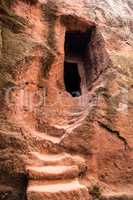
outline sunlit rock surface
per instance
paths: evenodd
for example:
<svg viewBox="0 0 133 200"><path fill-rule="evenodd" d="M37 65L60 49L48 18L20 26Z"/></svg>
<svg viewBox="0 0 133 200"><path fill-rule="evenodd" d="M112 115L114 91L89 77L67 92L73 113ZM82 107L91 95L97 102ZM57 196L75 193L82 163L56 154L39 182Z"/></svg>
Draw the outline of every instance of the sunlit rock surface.
<svg viewBox="0 0 133 200"><path fill-rule="evenodd" d="M0 119L0 200L69 200L133 200L133 92L133 4L132 0L44 0L5 0L0 0L0 7Z"/></svg>

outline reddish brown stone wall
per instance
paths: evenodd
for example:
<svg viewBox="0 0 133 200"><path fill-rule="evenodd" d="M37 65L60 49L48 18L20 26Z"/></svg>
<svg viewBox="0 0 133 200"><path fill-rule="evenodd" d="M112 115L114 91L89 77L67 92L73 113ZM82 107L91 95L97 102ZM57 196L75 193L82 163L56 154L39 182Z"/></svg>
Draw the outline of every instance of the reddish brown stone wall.
<svg viewBox="0 0 133 200"><path fill-rule="evenodd" d="M133 199L132 189L133 189L133 155L132 151L133 145L132 129L133 131L132 98L132 67L133 63L132 54L133 50L132 37L132 1L119 2L105 0L101 2L85 0L79 0L75 1L69 0L65 1L61 0L57 1L48 0L28 1L21 1L17 0L8 2L4 1L0 1L0 104L0 200L36 200L53 199L60 200L64 199L93 200L119 200ZM81 86L82 94L78 97L74 97L66 91L64 82L65 38L66 31L76 31L85 32L91 28L90 40L85 55L78 60L78 68L81 79Z"/></svg>

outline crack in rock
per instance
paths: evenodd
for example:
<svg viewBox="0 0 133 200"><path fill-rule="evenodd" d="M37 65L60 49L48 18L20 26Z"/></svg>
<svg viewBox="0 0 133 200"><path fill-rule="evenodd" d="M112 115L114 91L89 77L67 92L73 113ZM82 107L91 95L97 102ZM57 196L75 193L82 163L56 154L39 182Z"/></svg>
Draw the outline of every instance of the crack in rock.
<svg viewBox="0 0 133 200"><path fill-rule="evenodd" d="M124 143L125 149L125 150L130 149L130 148L126 139L122 136L120 132L116 130L114 130L106 124L103 123L99 121L98 122L100 126L101 127L105 129L109 132L116 136L116 137Z"/></svg>

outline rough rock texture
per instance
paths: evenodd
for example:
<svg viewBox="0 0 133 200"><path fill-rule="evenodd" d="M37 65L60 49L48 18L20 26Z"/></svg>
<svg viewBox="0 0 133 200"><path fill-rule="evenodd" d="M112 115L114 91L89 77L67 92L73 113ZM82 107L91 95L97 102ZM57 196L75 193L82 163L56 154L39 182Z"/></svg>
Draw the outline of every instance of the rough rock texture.
<svg viewBox="0 0 133 200"><path fill-rule="evenodd" d="M0 200L69 200L133 200L133 109L133 4L132 0L22 0L0 0L0 109ZM64 60L68 62L77 62L79 73L81 80L80 84L81 94L79 97L74 97L66 91L64 80ZM84 52L82 46L80 54L77 57L72 54L66 53L64 47L66 40L65 34L69 32L84 33L87 37Z"/></svg>

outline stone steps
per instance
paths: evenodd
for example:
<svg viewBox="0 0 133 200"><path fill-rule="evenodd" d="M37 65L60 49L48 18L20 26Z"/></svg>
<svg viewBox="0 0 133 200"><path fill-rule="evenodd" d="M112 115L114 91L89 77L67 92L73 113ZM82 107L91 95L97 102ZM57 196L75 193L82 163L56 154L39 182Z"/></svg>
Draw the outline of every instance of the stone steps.
<svg viewBox="0 0 133 200"><path fill-rule="evenodd" d="M76 199L81 200L89 200L89 197L87 188L79 183L78 180L74 179L76 180L60 181L48 181L50 182L42 181L31 181L28 188L27 193L27 200L37 200L35 199L44 200L60 200L67 199L72 200Z"/></svg>
<svg viewBox="0 0 133 200"><path fill-rule="evenodd" d="M67 157L69 155L67 153L53 154L42 154L38 152L31 152L31 155L35 156L38 160L44 161L48 161L48 162L52 161L56 161L56 162L61 160Z"/></svg>
<svg viewBox="0 0 133 200"><path fill-rule="evenodd" d="M33 162L28 165L27 166L27 170L29 177L29 179L52 179L65 179L78 177L79 175L85 171L86 167L84 160L84 159L79 156L72 156L66 153L54 154L50 154L46 153L42 154L37 152L31 152L30 155L33 156Z"/></svg>
<svg viewBox="0 0 133 200"><path fill-rule="evenodd" d="M75 164L79 166L79 167L82 166L82 167L85 166L85 161L82 157L78 156L73 156L69 154L65 153L54 154L46 153L42 153L44 154L36 152L31 152L30 155L32 156L34 164L35 162L37 167L41 165L39 164L47 166L48 165L75 165Z"/></svg>
<svg viewBox="0 0 133 200"><path fill-rule="evenodd" d="M61 199L78 200L89 200L89 195L88 190L85 186L80 184L78 180L78 179L82 173L83 175L86 170L86 166L85 161L82 157L78 156L74 156L70 154L66 153L61 153L57 152L55 153L57 154L48 152L44 148L43 153L37 152L30 152L29 156L29 160L27 164L27 170L29 178L29 184L27 190L27 200L38 200L36 199L43 200L63 200ZM35 136L40 138L36 140L40 140L42 142L43 139L47 139L45 140L51 139L50 141L53 143L58 143L57 140L54 140L55 137L41 134L42 135L38 134Z"/></svg>
<svg viewBox="0 0 133 200"><path fill-rule="evenodd" d="M55 166L48 166L34 167L36 166L32 167L28 167L27 170L28 171L29 179L33 179L37 180L42 179L48 180L65 179L78 177L81 172L78 166L74 165L70 166L62 166L59 165Z"/></svg>

